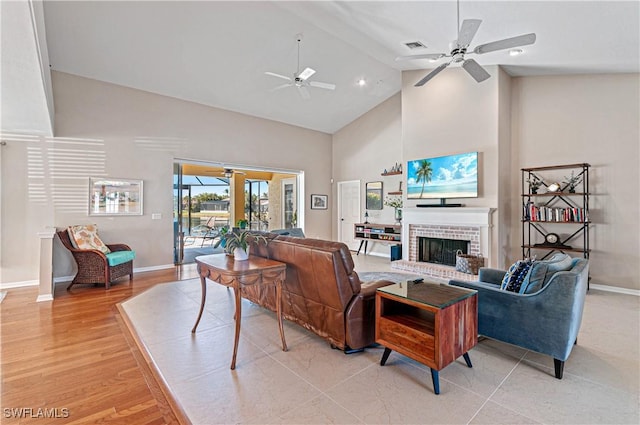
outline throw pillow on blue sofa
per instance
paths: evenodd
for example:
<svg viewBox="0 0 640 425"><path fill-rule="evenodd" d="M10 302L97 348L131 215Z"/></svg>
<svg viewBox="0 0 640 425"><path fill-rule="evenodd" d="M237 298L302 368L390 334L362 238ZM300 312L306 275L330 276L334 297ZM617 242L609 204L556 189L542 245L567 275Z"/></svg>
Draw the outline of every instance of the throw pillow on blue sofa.
<svg viewBox="0 0 640 425"><path fill-rule="evenodd" d="M529 294L537 292L548 283L551 278L556 272L570 270L573 264L573 258L566 254L562 253L557 253L548 259L537 261L534 259L519 260L514 263L505 274L501 285L501 289L522 294Z"/></svg>
<svg viewBox="0 0 640 425"><path fill-rule="evenodd" d="M573 258L566 254L562 253L557 253L547 260L543 260L547 263L547 270L546 275L544 281L545 285L557 271L566 271L571 269L573 265Z"/></svg>
<svg viewBox="0 0 640 425"><path fill-rule="evenodd" d="M534 261L525 278L521 286L520 293L523 294L529 294L534 293L538 291L543 287L548 268L548 264L544 261Z"/></svg>
<svg viewBox="0 0 640 425"><path fill-rule="evenodd" d="M501 286L501 290L503 290L520 293L521 291L521 287L527 276L529 271L533 264L533 260L526 259L517 261L513 264L505 274Z"/></svg>

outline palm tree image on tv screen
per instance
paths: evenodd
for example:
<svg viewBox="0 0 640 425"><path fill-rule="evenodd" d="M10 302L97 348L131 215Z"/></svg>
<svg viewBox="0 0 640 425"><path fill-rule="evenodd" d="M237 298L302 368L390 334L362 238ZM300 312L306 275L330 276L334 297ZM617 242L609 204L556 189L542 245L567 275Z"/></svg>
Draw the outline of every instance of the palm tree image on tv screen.
<svg viewBox="0 0 640 425"><path fill-rule="evenodd" d="M408 161L407 172L407 199L437 199L478 197L478 152L467 153Z"/></svg>

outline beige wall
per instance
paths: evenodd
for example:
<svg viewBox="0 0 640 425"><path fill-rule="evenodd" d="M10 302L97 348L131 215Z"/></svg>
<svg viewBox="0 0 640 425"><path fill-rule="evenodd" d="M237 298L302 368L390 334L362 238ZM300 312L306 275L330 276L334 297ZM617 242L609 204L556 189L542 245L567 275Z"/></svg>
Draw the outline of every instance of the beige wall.
<svg viewBox="0 0 640 425"><path fill-rule="evenodd" d="M390 169L396 162L400 163L402 159L402 136L400 111L401 105L401 97L399 92L333 135L333 175L334 181L332 195L335 200L337 193L337 182L357 180L361 181L361 204L362 208L361 219L364 219L365 193L365 183L373 181L383 181L383 192L386 196L389 191L397 191L401 176L380 176L384 169ZM369 221L373 223L394 223L394 209L385 206L382 210L369 210ZM333 219L333 239L338 239L338 227L337 202L331 202ZM380 244L373 244L372 252L389 256L389 246Z"/></svg>
<svg viewBox="0 0 640 425"><path fill-rule="evenodd" d="M137 251L136 268L150 268L172 264L173 218L172 165L175 158L192 159L304 171L305 193L331 193L331 135L174 99L54 71L53 76L57 138L27 142L10 142L3 148L1 174L2 238L0 283L7 284L38 279L38 257L27 253L39 252L37 233L45 227L94 222L98 224L102 238L108 242L127 242ZM123 217L87 217L88 176L101 176L144 179L144 215ZM331 238L331 211L310 210L306 204L305 233L312 237ZM63 276L72 273L70 257L57 244L55 275ZM160 213L163 219L151 220L151 213Z"/></svg>
<svg viewBox="0 0 640 425"><path fill-rule="evenodd" d="M591 282L639 290L640 286L640 176L639 168L640 154L640 83L639 74L606 74L608 75L559 76L515 78L513 88L513 126L514 146L518 151L512 166L512 175L519 181L519 168L584 162L592 164L590 172L590 215L594 223L590 236L591 245L590 268ZM514 230L511 240L513 259L518 257L519 235ZM517 224L519 211L512 210L512 221ZM515 200L519 188L513 187L512 194Z"/></svg>
<svg viewBox="0 0 640 425"><path fill-rule="evenodd" d="M423 70L403 72L402 110L403 154L403 161L476 151L479 153L478 162L478 197L451 200L469 207L485 207L498 208L499 200L498 168L500 147L510 144L509 132L500 123L500 110L509 108L508 99L501 95L500 86L508 87L510 80L500 73L498 66L487 67L491 75L499 75L479 84L461 68L452 68L440 74L426 85L419 87L413 87L428 71ZM490 257L492 261L491 266L499 267L504 265L504 257L497 257L500 235L508 232L500 218L500 210L493 215L492 242ZM419 203L431 203L427 201L412 200L405 202L406 206L414 206Z"/></svg>
<svg viewBox="0 0 640 425"><path fill-rule="evenodd" d="M377 177L378 168L400 156L402 162L420 157L476 150L482 153L480 164L482 168L479 199L462 200L466 205L497 207L498 215L494 217L496 249L500 262L509 263L521 257L521 225L520 168L586 162L591 164L591 214L592 218L590 272L593 283L640 290L640 173L638 167L640 156L640 84L638 74L619 74L512 78L497 67L488 67L493 77L479 85L460 69L448 69L419 90L412 85L427 71L409 71L404 73L401 101L395 96L334 135L333 168L336 181ZM394 128L382 138L375 130ZM401 119L401 129L383 123L396 123ZM401 134L400 147L394 138ZM336 220L334 215L334 237L336 237Z"/></svg>

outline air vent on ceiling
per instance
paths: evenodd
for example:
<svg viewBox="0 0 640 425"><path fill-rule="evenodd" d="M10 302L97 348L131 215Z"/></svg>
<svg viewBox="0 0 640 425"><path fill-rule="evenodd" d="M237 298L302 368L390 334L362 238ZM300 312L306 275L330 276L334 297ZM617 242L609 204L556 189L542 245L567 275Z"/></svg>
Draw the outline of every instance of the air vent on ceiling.
<svg viewBox="0 0 640 425"><path fill-rule="evenodd" d="M426 45L425 45L419 41L411 41L413 42L408 42L404 43L409 49L426 48Z"/></svg>

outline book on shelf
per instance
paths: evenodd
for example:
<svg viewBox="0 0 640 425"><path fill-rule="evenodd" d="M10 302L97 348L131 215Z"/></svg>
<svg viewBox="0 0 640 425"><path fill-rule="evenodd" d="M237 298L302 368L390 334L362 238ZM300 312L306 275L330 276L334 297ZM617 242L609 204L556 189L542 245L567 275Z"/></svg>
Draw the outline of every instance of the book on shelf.
<svg viewBox="0 0 640 425"><path fill-rule="evenodd" d="M556 222L588 222L589 220L587 212L584 208L574 207L565 207L567 208L556 207L536 206L533 202L529 202L524 206L523 217L525 221Z"/></svg>

